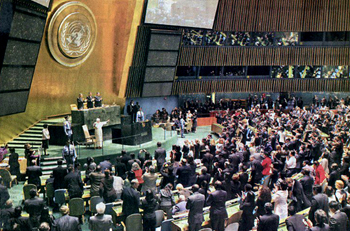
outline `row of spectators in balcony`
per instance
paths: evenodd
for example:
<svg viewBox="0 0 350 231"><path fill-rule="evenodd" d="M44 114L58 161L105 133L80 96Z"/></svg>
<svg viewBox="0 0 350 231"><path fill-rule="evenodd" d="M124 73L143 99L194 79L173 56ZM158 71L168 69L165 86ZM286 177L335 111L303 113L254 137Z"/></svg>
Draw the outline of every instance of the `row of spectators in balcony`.
<svg viewBox="0 0 350 231"><path fill-rule="evenodd" d="M185 29L183 35L183 45L198 46L257 46L292 46L297 45L298 41L298 33L290 32L276 32L278 33L270 32L225 32L219 31L205 30Z"/></svg>
<svg viewBox="0 0 350 231"><path fill-rule="evenodd" d="M349 74L348 67L346 66L323 66L325 67L317 66L278 66L276 67L272 67L272 71L271 74L272 78L330 78L334 79L345 78L349 78Z"/></svg>

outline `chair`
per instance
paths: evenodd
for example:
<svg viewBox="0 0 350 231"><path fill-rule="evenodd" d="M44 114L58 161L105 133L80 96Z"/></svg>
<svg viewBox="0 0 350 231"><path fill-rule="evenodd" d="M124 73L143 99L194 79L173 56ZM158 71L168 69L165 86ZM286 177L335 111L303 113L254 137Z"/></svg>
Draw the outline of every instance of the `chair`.
<svg viewBox="0 0 350 231"><path fill-rule="evenodd" d="M65 189L58 189L54 191L54 202L59 205L59 207L64 204L65 204L66 200L66 195L65 195L67 190Z"/></svg>
<svg viewBox="0 0 350 231"><path fill-rule="evenodd" d="M134 230L142 231L143 229L142 221L142 217L141 214L132 214L127 217L125 222L126 230L127 231L136 231Z"/></svg>
<svg viewBox="0 0 350 231"><path fill-rule="evenodd" d="M115 204L111 203L106 203L108 204L104 204L106 205L105 214L112 215L113 215L113 205Z"/></svg>
<svg viewBox="0 0 350 231"><path fill-rule="evenodd" d="M17 176L12 176L8 170L4 169L0 169L0 175L2 178L5 186L9 188L13 187L12 186L12 182L14 182L14 180L17 185Z"/></svg>
<svg viewBox="0 0 350 231"><path fill-rule="evenodd" d="M101 202L103 202L103 198L98 196L93 196L90 200L90 206L89 210L91 213L91 215L95 214L97 212L96 209L96 205Z"/></svg>
<svg viewBox="0 0 350 231"><path fill-rule="evenodd" d="M168 220L164 220L161 225L161 231L171 231L172 229L172 225L171 225L173 220L175 219L166 219Z"/></svg>
<svg viewBox="0 0 350 231"><path fill-rule="evenodd" d="M96 141L95 136L91 136L88 129L87 125L82 125L83 130L85 138L85 140L84 144L87 146L89 146L93 144L95 149L96 147Z"/></svg>
<svg viewBox="0 0 350 231"><path fill-rule="evenodd" d="M193 123L192 121L186 123L186 128L185 129L187 133L188 133L192 131L192 127Z"/></svg>
<svg viewBox="0 0 350 231"><path fill-rule="evenodd" d="M84 200L81 198L72 198L68 203L69 209L69 213L71 216L80 217L78 218L83 217L83 216L85 212ZM82 220L84 220L83 218Z"/></svg>
<svg viewBox="0 0 350 231"><path fill-rule="evenodd" d="M212 231L212 229L210 228L203 228L198 231Z"/></svg>
<svg viewBox="0 0 350 231"><path fill-rule="evenodd" d="M239 211L237 212L227 219L227 224L230 224L239 222L240 219L243 212L244 211Z"/></svg>
<svg viewBox="0 0 350 231"><path fill-rule="evenodd" d="M24 200L30 199L30 197L29 193L31 189L37 189L36 185L32 184L27 184L23 186L23 190Z"/></svg>
<svg viewBox="0 0 350 231"><path fill-rule="evenodd" d="M70 104L71 111L72 110L78 110L77 105L75 104Z"/></svg>
<svg viewBox="0 0 350 231"><path fill-rule="evenodd" d="M53 201L54 195L54 190L55 192L53 185L53 183L48 183L46 186L46 190L47 202L50 207L51 202Z"/></svg>
<svg viewBox="0 0 350 231"><path fill-rule="evenodd" d="M154 227L160 227L162 224L163 219L164 221L164 211L162 210L157 210L155 211L156 219L156 226Z"/></svg>

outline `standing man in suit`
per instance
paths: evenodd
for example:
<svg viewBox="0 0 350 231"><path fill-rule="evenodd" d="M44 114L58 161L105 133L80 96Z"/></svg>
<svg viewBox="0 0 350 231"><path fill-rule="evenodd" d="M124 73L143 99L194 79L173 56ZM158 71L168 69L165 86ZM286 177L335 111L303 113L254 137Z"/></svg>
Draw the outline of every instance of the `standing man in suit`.
<svg viewBox="0 0 350 231"><path fill-rule="evenodd" d="M301 231L305 230L306 227L303 221L304 221L304 216L299 214L296 214L296 211L294 206L289 206L288 208L288 212L290 217L287 218L285 222L286 222L287 230L290 231Z"/></svg>
<svg viewBox="0 0 350 231"><path fill-rule="evenodd" d="M76 151L74 145L67 141L65 146L64 147L62 151L62 156L66 161L67 166L69 165L73 165L74 167L74 163L77 157Z"/></svg>
<svg viewBox="0 0 350 231"><path fill-rule="evenodd" d="M279 222L279 216L275 214L272 213L272 212L274 208L272 204L270 203L265 203L264 207L265 209L266 214L260 217L258 226L257 231L276 231L278 230Z"/></svg>
<svg viewBox="0 0 350 231"><path fill-rule="evenodd" d="M1 175L0 177L0 211L1 213L1 209L5 207L4 206L6 202L10 197L7 187L3 185L3 181Z"/></svg>
<svg viewBox="0 0 350 231"><path fill-rule="evenodd" d="M103 99L100 93L101 92L97 92L95 98L94 96L95 107L102 107L102 103Z"/></svg>
<svg viewBox="0 0 350 231"><path fill-rule="evenodd" d="M67 116L65 116L64 127L63 126L66 137L66 139L69 143L72 139L72 135L73 135L71 124L69 120L69 117Z"/></svg>
<svg viewBox="0 0 350 231"><path fill-rule="evenodd" d="M75 217L69 215L69 210L68 206L64 205L62 207L61 205L60 211L62 215L63 216L59 218L54 221L52 229L54 231L81 231L81 226L79 220L79 218Z"/></svg>
<svg viewBox="0 0 350 231"><path fill-rule="evenodd" d="M343 212L340 211L340 205L339 203L335 201L331 201L329 204L330 211L334 214L330 219L329 222L329 226L331 231L338 231L349 230L346 228L350 225L348 225L349 221L347 215Z"/></svg>
<svg viewBox="0 0 350 231"><path fill-rule="evenodd" d="M304 192L307 198L311 201L313 196L313 189L314 181L312 177L310 175L310 171L308 169L304 169L303 168L302 173L304 176L300 181L301 185L302 184Z"/></svg>
<svg viewBox="0 0 350 231"><path fill-rule="evenodd" d="M42 174L42 169L38 166L37 165L37 161L35 160L32 161L32 166L27 167L26 171L26 175L28 178L28 184L34 184L39 190L41 187L41 181L40 177Z"/></svg>
<svg viewBox="0 0 350 231"><path fill-rule="evenodd" d="M157 162L157 168L159 172L161 168L162 167L166 160L166 151L165 149L161 147L161 142L157 142L157 149L155 151L154 159L155 158Z"/></svg>
<svg viewBox="0 0 350 231"><path fill-rule="evenodd" d="M89 218L89 226L90 230L95 231L111 231L113 224L112 217L113 216L104 214L106 207L106 205L105 204L101 202L102 203L97 204L96 207L97 214Z"/></svg>
<svg viewBox="0 0 350 231"><path fill-rule="evenodd" d="M188 187L190 182L190 177L189 177L191 174L191 167L187 164L187 160L186 159L182 159L181 165L177 170L176 174L178 177L177 182L178 184L182 184L184 187Z"/></svg>
<svg viewBox="0 0 350 231"><path fill-rule="evenodd" d="M101 167L99 164L96 168L96 170L89 175L90 179L91 186L90 189L90 195L91 197L95 196L99 196L100 195L99 190L100 192L100 187L103 177L104 179L104 175L101 171Z"/></svg>
<svg viewBox="0 0 350 231"><path fill-rule="evenodd" d="M71 199L74 198L81 198L83 194L83 183L81 177L78 173L79 172L75 172L73 167L74 166L70 165L68 167L68 174L64 177L65 187L68 191L69 196Z"/></svg>
<svg viewBox="0 0 350 231"><path fill-rule="evenodd" d="M129 215L136 213L139 213L140 199L140 194L137 190L139 184L137 179L133 179L131 182L131 186L129 187L124 188L121 198L123 200L122 211L122 212L126 219Z"/></svg>
<svg viewBox="0 0 350 231"><path fill-rule="evenodd" d="M314 215L316 211L316 210L321 209L326 212L327 215L329 211L329 204L327 195L322 193L322 186L318 185L314 185L313 190L314 195L311 201L311 207L309 211L309 218L314 225L316 225L316 221Z"/></svg>
<svg viewBox="0 0 350 231"><path fill-rule="evenodd" d="M66 176L68 172L67 173L67 168L63 167L62 168L63 161L61 160L57 160L57 164L58 166L54 169L53 170L53 176L54 180L53 182L53 186L55 190L59 189L63 189L65 187L64 182L62 179Z"/></svg>
<svg viewBox="0 0 350 231"><path fill-rule="evenodd" d="M31 189L29 193L30 199L25 200L24 205L24 211L26 211L29 215L34 220L38 222L42 211L45 205L43 199L37 197L37 190L35 189Z"/></svg>
<svg viewBox="0 0 350 231"><path fill-rule="evenodd" d="M222 184L219 180L215 182L215 187L216 191L210 194L207 200L207 205L210 206L210 217L212 229L216 231L224 231L225 229L225 220L228 216L225 204L227 196L227 192L222 189Z"/></svg>
<svg viewBox="0 0 350 231"><path fill-rule="evenodd" d="M87 97L86 98L87 104L87 108L90 109L94 107L94 97L92 96L92 92L89 92Z"/></svg>
<svg viewBox="0 0 350 231"><path fill-rule="evenodd" d="M189 231L196 231L200 230L202 224L204 219L203 214L203 208L205 204L205 197L204 195L199 193L199 186L196 184L192 186L192 190L193 194L188 198L187 203L185 208L189 210L188 221L189 227Z"/></svg>
<svg viewBox="0 0 350 231"><path fill-rule="evenodd" d="M135 121L136 113L134 113L134 106L135 108L134 102L132 99L127 107L127 112L128 114L131 118L132 123L136 122Z"/></svg>
<svg viewBox="0 0 350 231"><path fill-rule="evenodd" d="M105 160L101 162L100 163L99 165L101 168L102 173L105 173L103 172L107 169L111 171L112 171L112 163L110 162L110 158L108 157L106 158L105 159Z"/></svg>

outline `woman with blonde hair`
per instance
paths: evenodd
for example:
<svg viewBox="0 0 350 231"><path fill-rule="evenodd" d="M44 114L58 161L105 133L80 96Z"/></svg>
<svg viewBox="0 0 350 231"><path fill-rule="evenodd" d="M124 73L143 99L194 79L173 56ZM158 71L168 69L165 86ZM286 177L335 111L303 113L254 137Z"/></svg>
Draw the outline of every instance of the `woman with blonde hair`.
<svg viewBox="0 0 350 231"><path fill-rule="evenodd" d="M134 162L132 165L132 172L134 172L136 180L137 179L139 183L139 189L141 189L141 187L144 182L144 180L142 178L142 170L137 162Z"/></svg>

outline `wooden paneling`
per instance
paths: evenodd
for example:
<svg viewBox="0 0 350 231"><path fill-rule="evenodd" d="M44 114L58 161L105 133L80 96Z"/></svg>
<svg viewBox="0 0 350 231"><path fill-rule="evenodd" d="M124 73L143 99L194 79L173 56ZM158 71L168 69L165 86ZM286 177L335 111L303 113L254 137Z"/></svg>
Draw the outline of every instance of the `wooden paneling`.
<svg viewBox="0 0 350 231"><path fill-rule="evenodd" d="M178 66L228 66L261 65L263 66L278 65L350 65L350 47L204 47L181 47L179 57Z"/></svg>
<svg viewBox="0 0 350 231"><path fill-rule="evenodd" d="M350 0L266 0L219 0L219 4L216 18L214 24L214 30L229 31L299 31L350 31Z"/></svg>
<svg viewBox="0 0 350 231"><path fill-rule="evenodd" d="M316 91L325 92L350 92L350 81L347 79L339 79L335 80L329 79L258 79L246 79L244 80L199 80L177 81L176 80L173 86L172 94L175 95L193 93L201 93L224 92L299 92Z"/></svg>

